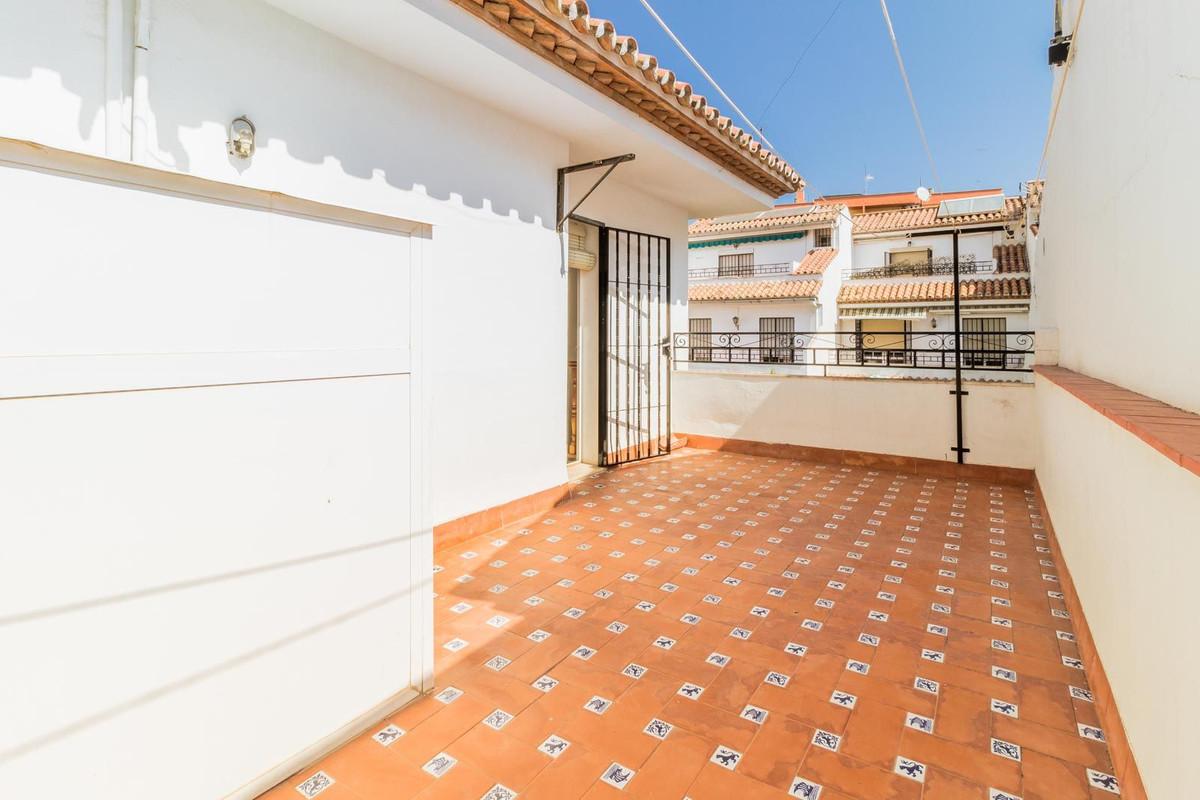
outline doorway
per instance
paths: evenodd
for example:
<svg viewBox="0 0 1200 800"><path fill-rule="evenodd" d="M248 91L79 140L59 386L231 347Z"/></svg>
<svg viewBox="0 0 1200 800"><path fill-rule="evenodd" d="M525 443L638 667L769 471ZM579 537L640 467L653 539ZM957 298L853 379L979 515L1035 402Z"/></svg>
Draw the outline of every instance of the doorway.
<svg viewBox="0 0 1200 800"><path fill-rule="evenodd" d="M599 443L600 465L611 466L667 454L670 450L671 434L670 395L670 240L665 237L603 226L599 231Z"/></svg>

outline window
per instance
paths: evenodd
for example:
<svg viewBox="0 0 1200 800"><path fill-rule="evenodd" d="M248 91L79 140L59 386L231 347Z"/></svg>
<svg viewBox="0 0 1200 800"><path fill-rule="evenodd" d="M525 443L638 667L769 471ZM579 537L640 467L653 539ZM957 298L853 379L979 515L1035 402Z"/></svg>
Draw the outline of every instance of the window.
<svg viewBox="0 0 1200 800"><path fill-rule="evenodd" d="M742 277L752 275L754 256L753 252L718 255L718 277Z"/></svg>
<svg viewBox="0 0 1200 800"><path fill-rule="evenodd" d="M824 228L814 230L814 248L827 248L832 246L832 228Z"/></svg>
<svg viewBox="0 0 1200 800"><path fill-rule="evenodd" d="M962 320L963 340L963 360L965 366L986 367L1005 367L1006 330L1006 321L1005 317L987 318L969 317Z"/></svg>
<svg viewBox="0 0 1200 800"><path fill-rule="evenodd" d="M887 254L887 264L890 266L914 266L931 264L932 258L932 253L931 249L925 248L911 248L909 249L890 251Z"/></svg>
<svg viewBox="0 0 1200 800"><path fill-rule="evenodd" d="M761 317L759 321L759 352L762 362L769 363L793 363L795 359L795 340L794 336L795 324L794 318L788 317Z"/></svg>
<svg viewBox="0 0 1200 800"><path fill-rule="evenodd" d="M689 318L689 360L707 362L712 361L712 318Z"/></svg>
<svg viewBox="0 0 1200 800"><path fill-rule="evenodd" d="M861 363L885 365L910 365L912 360L911 345L911 320L878 319L856 319L856 330Z"/></svg>

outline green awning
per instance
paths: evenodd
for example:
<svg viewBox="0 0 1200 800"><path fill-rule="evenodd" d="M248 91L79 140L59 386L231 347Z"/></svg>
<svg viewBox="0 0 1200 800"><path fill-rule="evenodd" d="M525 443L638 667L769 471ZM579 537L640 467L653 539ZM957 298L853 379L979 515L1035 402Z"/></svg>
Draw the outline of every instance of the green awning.
<svg viewBox="0 0 1200 800"><path fill-rule="evenodd" d="M916 307L844 307L839 310L839 317L843 319L924 319L930 310L928 306Z"/></svg>
<svg viewBox="0 0 1200 800"><path fill-rule="evenodd" d="M803 238L807 235L808 231L794 231L782 233L745 236L741 236L719 239L696 241L689 241L688 248L692 249L750 243L798 239Z"/></svg>

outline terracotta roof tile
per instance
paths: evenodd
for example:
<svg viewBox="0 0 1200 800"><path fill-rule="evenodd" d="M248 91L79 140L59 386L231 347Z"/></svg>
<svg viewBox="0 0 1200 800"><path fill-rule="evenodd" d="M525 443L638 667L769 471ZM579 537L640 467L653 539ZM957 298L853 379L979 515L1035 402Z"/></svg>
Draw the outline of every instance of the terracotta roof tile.
<svg viewBox="0 0 1200 800"><path fill-rule="evenodd" d="M612 22L590 16L588 4L583 0L449 0L529 49L731 171L773 197L802 189L805 184L797 171L717 109L671 71L661 67L654 56L641 52L635 38L618 34Z"/></svg>
<svg viewBox="0 0 1200 800"><path fill-rule="evenodd" d="M821 286L820 280L782 280L778 281L752 281L732 283L702 283L689 285L689 301L760 300L815 298Z"/></svg>
<svg viewBox="0 0 1200 800"><path fill-rule="evenodd" d="M792 273L798 275L822 275L839 251L835 248L815 248L807 253Z"/></svg>
<svg viewBox="0 0 1200 800"><path fill-rule="evenodd" d="M993 257L996 263L996 272L1001 273L1020 273L1029 271L1026 248L1025 244L1009 244L1007 245L996 245L993 249Z"/></svg>
<svg viewBox="0 0 1200 800"><path fill-rule="evenodd" d="M766 211L752 215L735 215L727 217L706 218L697 220L689 225L689 236L750 231L758 232L782 228L834 222L843 206L810 206L803 207L793 214L782 214L777 211Z"/></svg>
<svg viewBox="0 0 1200 800"><path fill-rule="evenodd" d="M1024 199L1019 197L1006 197L1004 209L990 212L964 214L951 217L937 217L938 206L918 207L873 213L861 214L853 219L854 234L905 230L914 228L947 227L955 225L993 223L1019 218L1024 211Z"/></svg>
<svg viewBox="0 0 1200 800"><path fill-rule="evenodd" d="M945 301L953 299L953 281L914 282L872 283L861 284L852 282L843 285L839 293L838 303L850 304L863 303L899 303L923 301ZM968 280L962 281L960 296L963 300L1009 299L1027 299L1031 296L1029 278L1010 278Z"/></svg>

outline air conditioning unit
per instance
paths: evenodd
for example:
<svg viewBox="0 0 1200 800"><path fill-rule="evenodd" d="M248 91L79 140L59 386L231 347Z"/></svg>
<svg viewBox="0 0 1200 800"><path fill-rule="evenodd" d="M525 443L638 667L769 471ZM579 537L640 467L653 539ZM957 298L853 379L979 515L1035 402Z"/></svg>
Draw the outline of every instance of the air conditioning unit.
<svg viewBox="0 0 1200 800"><path fill-rule="evenodd" d="M568 238L568 264L569 268L587 271L593 269L596 265L596 255L586 249L584 233L579 232L570 232Z"/></svg>

